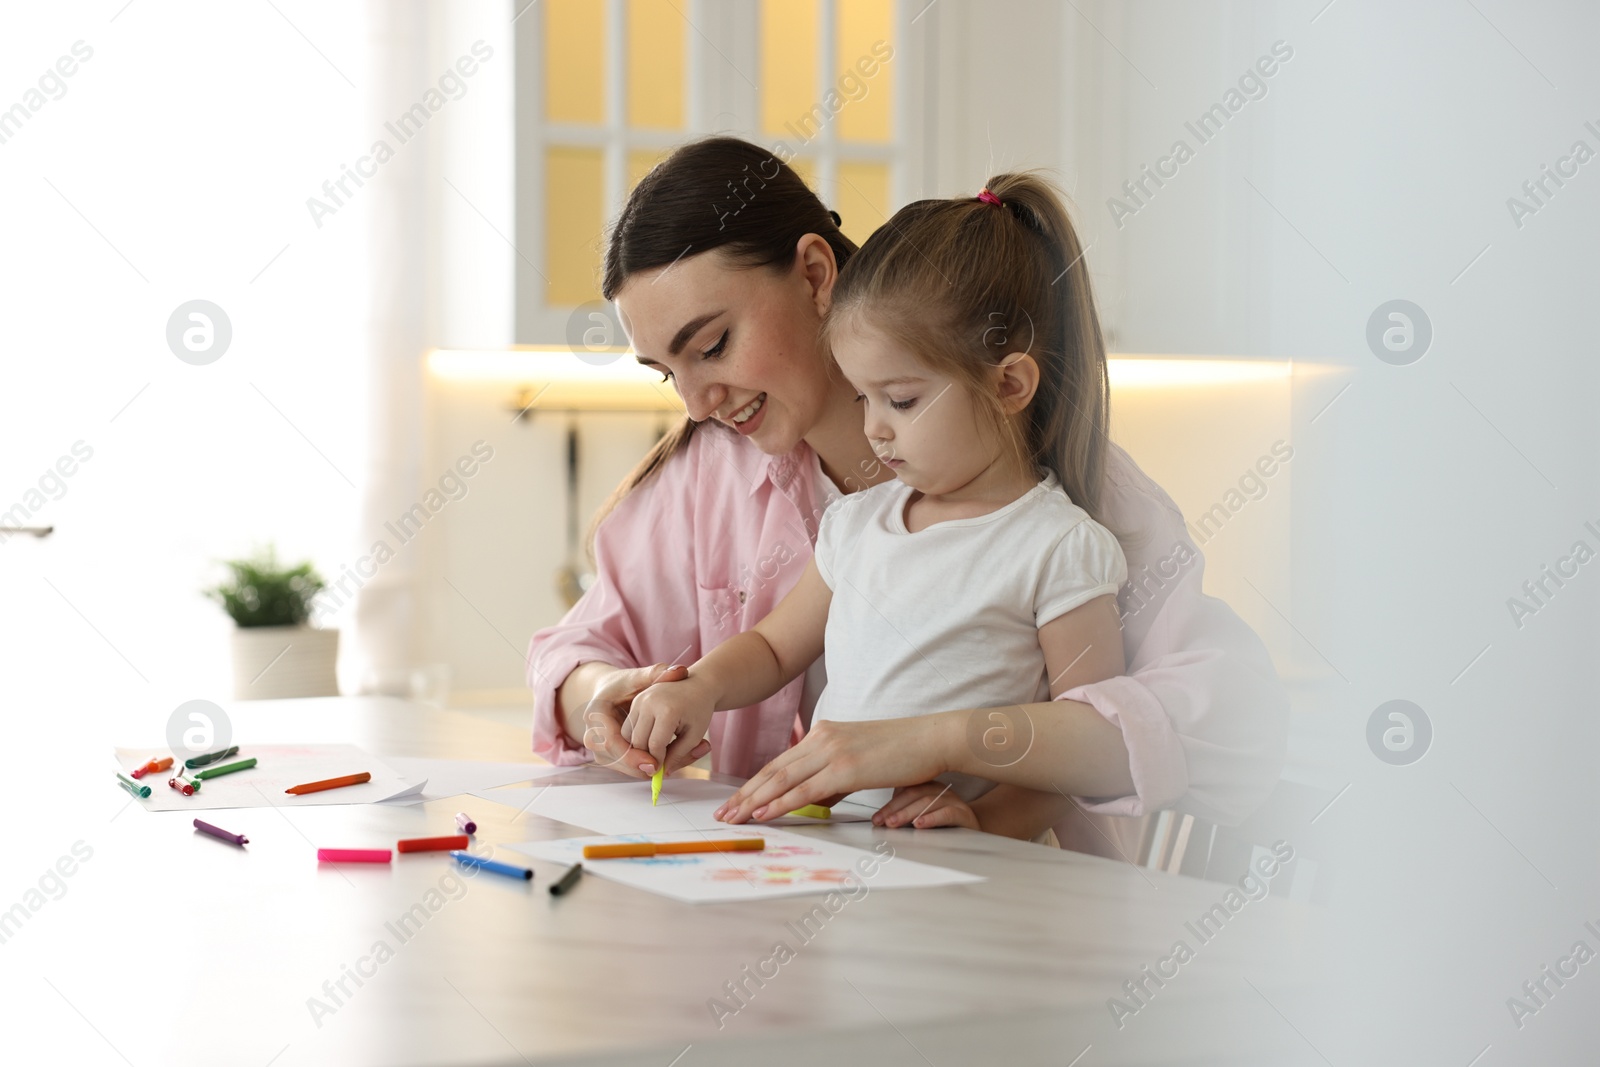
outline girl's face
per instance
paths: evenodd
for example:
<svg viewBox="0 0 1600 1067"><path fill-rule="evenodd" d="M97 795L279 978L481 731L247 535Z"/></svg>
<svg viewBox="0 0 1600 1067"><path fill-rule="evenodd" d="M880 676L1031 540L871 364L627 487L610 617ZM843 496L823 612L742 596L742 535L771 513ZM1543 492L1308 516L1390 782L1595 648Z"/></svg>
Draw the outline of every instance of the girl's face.
<svg viewBox="0 0 1600 1067"><path fill-rule="evenodd" d="M864 430L875 453L904 482L930 497L957 494L997 467L1003 444L988 412L981 411L966 382L932 370L898 342L852 316L832 331L833 359L859 395L864 411Z"/></svg>
<svg viewBox="0 0 1600 1067"><path fill-rule="evenodd" d="M735 266L716 250L629 277L617 294L615 304L639 362L669 377L695 422L713 418L750 439L765 453L777 455L791 451L822 418L831 392L818 336L837 273L830 248L819 236L807 235L799 244L794 264L786 271Z"/></svg>

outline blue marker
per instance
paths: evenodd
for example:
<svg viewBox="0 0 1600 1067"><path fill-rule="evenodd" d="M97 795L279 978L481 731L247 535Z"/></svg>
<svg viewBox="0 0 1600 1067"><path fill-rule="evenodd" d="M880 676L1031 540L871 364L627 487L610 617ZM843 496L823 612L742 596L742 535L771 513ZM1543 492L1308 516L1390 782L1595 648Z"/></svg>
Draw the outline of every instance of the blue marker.
<svg viewBox="0 0 1600 1067"><path fill-rule="evenodd" d="M491 872L523 880L532 880L534 876L533 870L478 857L463 850L453 850L448 854L459 863Z"/></svg>

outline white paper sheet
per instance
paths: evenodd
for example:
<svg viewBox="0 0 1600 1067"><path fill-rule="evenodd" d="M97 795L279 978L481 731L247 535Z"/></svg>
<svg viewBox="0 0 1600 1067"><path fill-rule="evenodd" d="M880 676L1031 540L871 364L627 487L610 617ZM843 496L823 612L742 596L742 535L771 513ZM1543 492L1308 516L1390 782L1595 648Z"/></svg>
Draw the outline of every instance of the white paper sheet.
<svg viewBox="0 0 1600 1067"><path fill-rule="evenodd" d="M420 792L424 783L409 783L381 760L353 745L240 745L239 754L219 762L218 766L253 757L259 761L255 767L202 781L198 792L187 797L167 784L179 764L169 771L152 773L139 781L152 789L150 798L134 800L137 805L152 811L193 811L274 806L286 808L369 803L400 798ZM363 772L372 774L370 782L302 795L289 795L283 791L291 786ZM153 758L160 759L173 754L166 749L116 748L117 765L125 775ZM109 784L116 784L108 773Z"/></svg>
<svg viewBox="0 0 1600 1067"><path fill-rule="evenodd" d="M541 860L567 865L582 861L585 877L593 875L689 903L744 901L836 892L848 904L878 889L948 886L985 881L980 876L895 857L890 842L882 842L879 850L868 851L778 829L723 826L719 833L696 831L659 834L587 837L513 844L506 847ZM685 853L645 858L582 860L584 845L638 840L665 841L724 839L739 837L761 837L767 846L760 852Z"/></svg>
<svg viewBox="0 0 1600 1067"><path fill-rule="evenodd" d="M712 815L735 790L734 786L702 779L674 778L664 782L658 805L651 806L649 781L635 781L598 785L552 786L487 790L474 794L490 801L602 834L665 833L690 829L727 829L730 825L716 820ZM831 822L867 822L875 810L845 804L833 809L830 818L824 821L803 816L786 816L761 825L816 825Z"/></svg>
<svg viewBox="0 0 1600 1067"><path fill-rule="evenodd" d="M426 782L420 799L442 799L491 789L569 772L571 768L529 763L470 761L407 757L387 757L386 763L409 782Z"/></svg>

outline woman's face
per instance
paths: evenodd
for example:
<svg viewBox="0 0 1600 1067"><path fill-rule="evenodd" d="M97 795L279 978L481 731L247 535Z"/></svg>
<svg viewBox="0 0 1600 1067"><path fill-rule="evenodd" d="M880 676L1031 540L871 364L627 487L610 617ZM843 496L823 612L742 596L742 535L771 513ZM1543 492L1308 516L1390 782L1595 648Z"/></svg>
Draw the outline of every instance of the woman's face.
<svg viewBox="0 0 1600 1067"><path fill-rule="evenodd" d="M794 263L785 271L734 266L716 250L631 276L617 293L615 304L639 362L669 377L695 421L713 418L750 439L764 452L776 455L791 451L822 418L832 391L819 341L819 331L837 273L830 247L819 236L807 234L799 243Z"/></svg>

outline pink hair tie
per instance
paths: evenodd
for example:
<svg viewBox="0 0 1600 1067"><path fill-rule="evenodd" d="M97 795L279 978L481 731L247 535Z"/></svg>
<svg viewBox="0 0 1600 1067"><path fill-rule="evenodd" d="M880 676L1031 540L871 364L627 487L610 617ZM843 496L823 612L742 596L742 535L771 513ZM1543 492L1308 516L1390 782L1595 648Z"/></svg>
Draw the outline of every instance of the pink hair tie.
<svg viewBox="0 0 1600 1067"><path fill-rule="evenodd" d="M977 196L976 199L996 206L1002 206L1002 201L985 187Z"/></svg>

